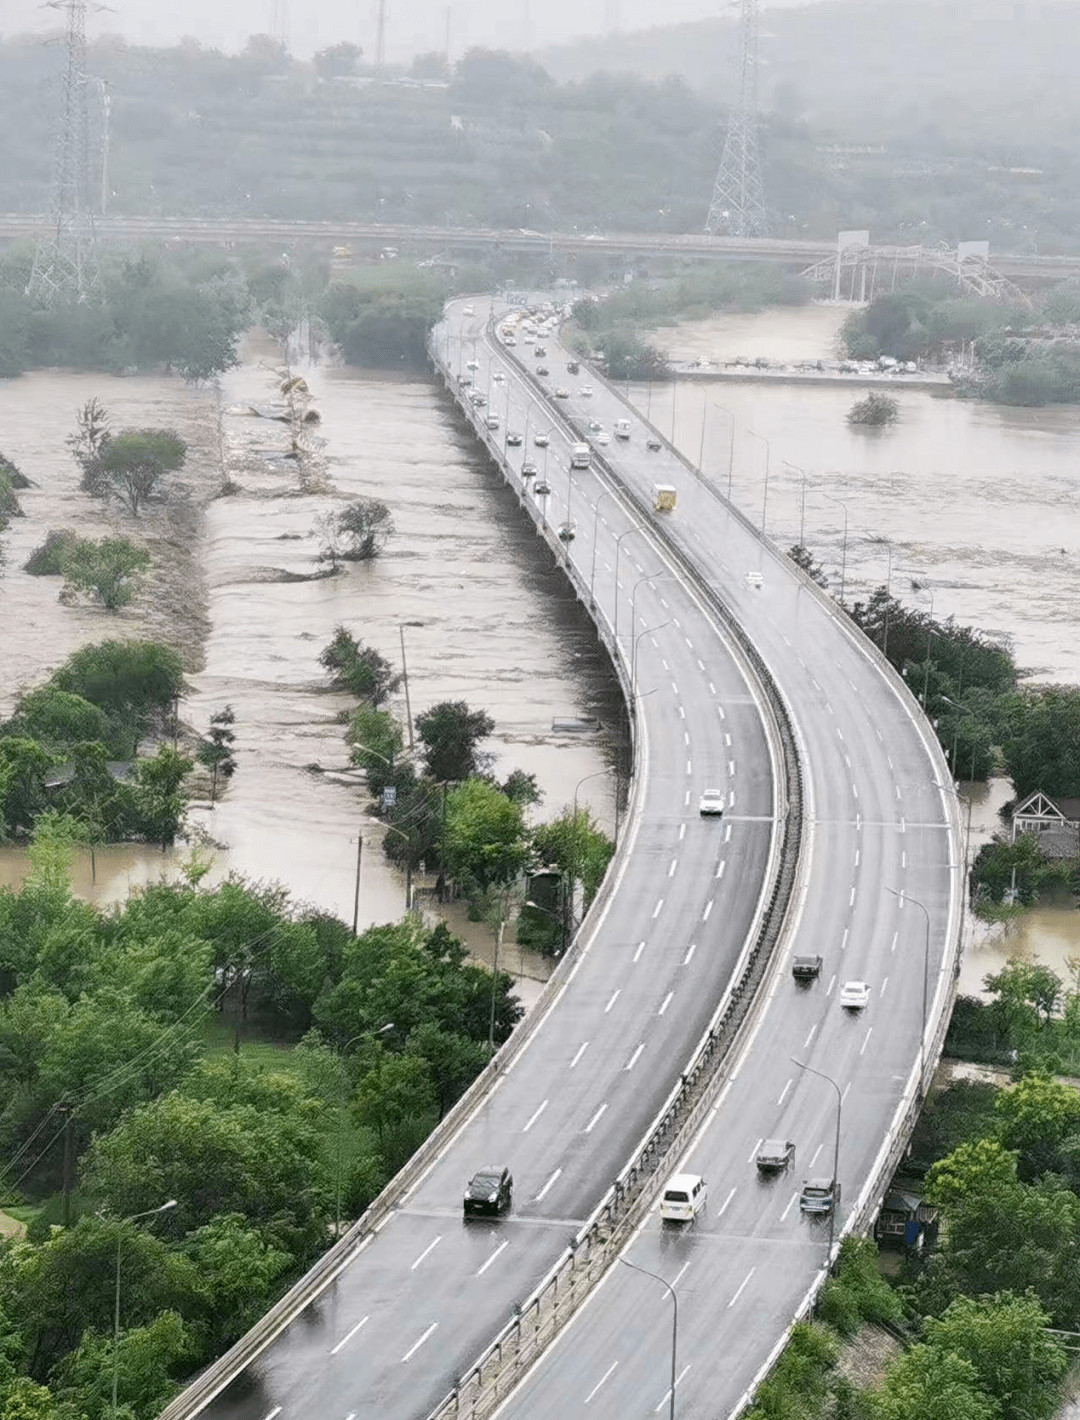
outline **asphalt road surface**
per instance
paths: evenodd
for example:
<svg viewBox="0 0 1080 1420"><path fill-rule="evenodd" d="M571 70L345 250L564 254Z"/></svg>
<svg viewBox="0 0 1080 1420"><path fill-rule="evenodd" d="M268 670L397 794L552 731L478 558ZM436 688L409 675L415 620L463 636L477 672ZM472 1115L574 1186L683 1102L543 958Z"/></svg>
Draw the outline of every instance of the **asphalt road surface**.
<svg viewBox="0 0 1080 1420"><path fill-rule="evenodd" d="M644 498L658 481L677 487L677 508L659 519L735 611L786 697L802 747L810 822L808 873L788 950L777 964L762 1010L713 1112L678 1169L703 1174L709 1183L709 1207L692 1226L664 1226L654 1210L623 1256L674 1286L679 1299L677 1394L679 1417L721 1417L732 1412L762 1367L825 1260L829 1222L800 1213L797 1192L804 1176L832 1175L838 1100L831 1085L793 1064L793 1057L833 1078L842 1098L838 1175L843 1189L838 1231L868 1180L905 1090L914 1087L925 973L929 1001L950 988L941 968L945 946L958 927L960 876L954 797L935 782L945 766L922 716L904 701L841 613L792 576L784 556L765 544L666 447L650 453L644 422L587 369L575 377L566 370L567 354L550 341L543 361L525 344L493 358L552 370L540 386L569 390L560 402L585 438L591 419L611 431L617 418L632 418L631 438L596 447ZM599 1420L666 1413L670 1392L673 1306L661 1283L617 1265L590 1302L501 1412L518 1420L584 1415ZM656 636L665 657L693 650L695 631L676 616L668 580L655 583L670 625ZM759 1178L754 1161L762 1137L790 1138L797 1145L794 1167L774 1178ZM790 977L790 954L821 953L825 969L814 984L802 989ZM838 1007L839 988L849 978L870 983L870 1005L854 1014ZM578 498L562 471L552 498Z"/></svg>
<svg viewBox="0 0 1080 1420"><path fill-rule="evenodd" d="M616 891L588 930L586 949L525 1049L380 1231L333 1283L202 1413L223 1419L408 1420L426 1414L551 1266L644 1135L705 1030L754 922L776 835L773 757L754 690L706 606L676 577L629 587L665 565L650 530L630 531L619 544L620 634L628 662L631 657L630 610L641 626L679 623L681 635L636 637L642 765L637 801L624 829L628 844ZM567 550L592 578L599 612L615 623L615 538L637 523L610 494L598 519L595 569L590 527ZM485 1163L509 1164L516 1180L513 1214L500 1222L462 1222L461 1199L466 1178ZM697 800L703 787L721 788L727 802L723 819L701 818ZM458 303L449 333L455 359L482 319L463 317ZM547 458L552 477L567 464L565 435L554 428Z"/></svg>

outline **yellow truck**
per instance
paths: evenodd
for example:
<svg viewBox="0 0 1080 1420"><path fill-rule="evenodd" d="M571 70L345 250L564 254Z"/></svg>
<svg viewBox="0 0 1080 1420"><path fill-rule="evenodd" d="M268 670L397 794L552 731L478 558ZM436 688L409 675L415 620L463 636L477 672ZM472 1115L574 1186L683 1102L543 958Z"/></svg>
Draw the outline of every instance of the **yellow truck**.
<svg viewBox="0 0 1080 1420"><path fill-rule="evenodd" d="M670 485L656 484L654 488L654 509L658 512L669 512L675 509L677 498L676 488Z"/></svg>

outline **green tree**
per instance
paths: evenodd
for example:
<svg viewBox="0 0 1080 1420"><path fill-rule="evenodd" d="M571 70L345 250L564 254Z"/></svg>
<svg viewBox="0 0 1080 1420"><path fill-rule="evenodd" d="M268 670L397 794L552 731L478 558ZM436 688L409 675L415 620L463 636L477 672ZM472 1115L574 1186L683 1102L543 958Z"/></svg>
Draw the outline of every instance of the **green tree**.
<svg viewBox="0 0 1080 1420"><path fill-rule="evenodd" d="M1020 1176L1030 1179L1050 1170L1058 1171L1061 1146L1080 1137L1080 1094L1072 1087L1059 1082L1047 1073L1033 1072L1026 1074L1014 1087L1000 1092L995 1103L1001 1141L1005 1147L1019 1154Z"/></svg>
<svg viewBox="0 0 1080 1420"><path fill-rule="evenodd" d="M188 1234L181 1245L182 1251L196 1270L200 1329L205 1331L208 1351L217 1356L248 1330L265 1312L276 1284L295 1262L291 1254L271 1244L238 1213L217 1216Z"/></svg>
<svg viewBox="0 0 1080 1420"><path fill-rule="evenodd" d="M149 552L122 538L107 538L96 542L90 539L78 539L68 548L64 571L70 585L79 590L95 594L107 610L117 610L130 603L134 595L136 575L151 565Z"/></svg>
<svg viewBox="0 0 1080 1420"><path fill-rule="evenodd" d="M185 463L188 445L173 431L156 429L127 429L113 436L101 447L96 463L93 492L99 495L116 497L127 505L133 516L137 516L140 508L159 490L167 475L176 471Z"/></svg>
<svg viewBox="0 0 1080 1420"><path fill-rule="evenodd" d="M209 735L200 742L197 752L198 760L211 771L212 778L211 791L211 808L215 804L218 778L231 779L237 767L233 751L236 736L232 728L235 723L235 714L230 704L211 716Z"/></svg>
<svg viewBox="0 0 1080 1420"><path fill-rule="evenodd" d="M19 1376L6 1385L0 1384L0 1420L65 1420L57 1406L56 1398L48 1388L37 1384L25 1376Z"/></svg>
<svg viewBox="0 0 1080 1420"><path fill-rule="evenodd" d="M110 1420L113 1415L111 1391L114 1362L117 1376L117 1402L129 1416L156 1415L176 1392L176 1378L181 1375L195 1352L195 1343L178 1312L167 1309L143 1325L123 1330L114 1351L113 1330L87 1330L58 1368L58 1391L60 1399L77 1408L77 1413L88 1420Z"/></svg>
<svg viewBox="0 0 1080 1420"><path fill-rule="evenodd" d="M319 77L326 80L341 76L355 75L363 53L360 47L350 42L340 42L315 53L312 61Z"/></svg>
<svg viewBox="0 0 1080 1420"><path fill-rule="evenodd" d="M93 396L76 413L76 431L65 440L82 473L81 488L85 491L97 496L102 493L100 461L101 455L111 437L108 412L97 398Z"/></svg>
<svg viewBox="0 0 1080 1420"><path fill-rule="evenodd" d="M993 1296L956 1298L939 1318L928 1318L925 1338L935 1349L962 1357L973 1367L980 1388L996 1405L1002 1420L1042 1420L1055 1410L1059 1399L1059 1383L1069 1364L1061 1339L1046 1332L1051 1320L1034 1295L1018 1296L1001 1292Z"/></svg>
<svg viewBox="0 0 1080 1420"><path fill-rule="evenodd" d="M463 1093L484 1067L488 1057L486 1044L454 1032L445 1030L430 1022L419 1026L410 1032L406 1042L406 1053L420 1057L425 1061L441 1119Z"/></svg>
<svg viewBox="0 0 1080 1420"><path fill-rule="evenodd" d="M30 736L49 749L62 749L75 742L103 740L106 734L106 717L100 708L80 696L47 685L19 696L14 718L0 733L5 734L15 733Z"/></svg>
<svg viewBox="0 0 1080 1420"><path fill-rule="evenodd" d="M391 712L376 709L369 705L361 705L350 717L346 731L346 740L350 747L350 762L365 771L371 792L377 796L391 777L395 759L403 748L404 734L401 724Z"/></svg>
<svg viewBox="0 0 1080 1420"><path fill-rule="evenodd" d="M1006 766L1019 800L1039 789L1056 796L1080 796L1080 691L1072 687L1050 686L1027 688L1014 698L1009 731L1003 745Z"/></svg>
<svg viewBox="0 0 1080 1420"><path fill-rule="evenodd" d="M499 788L503 794L524 809L542 802L543 794L539 788L536 775L519 769L514 769Z"/></svg>
<svg viewBox="0 0 1080 1420"><path fill-rule="evenodd" d="M800 544L795 544L788 551L789 558L807 574L811 579L824 589L828 590L828 578L823 565L817 561L809 550Z"/></svg>
<svg viewBox="0 0 1080 1420"><path fill-rule="evenodd" d="M12 736L0 739L0 828L6 836L30 833L35 819L47 803L45 783L48 772L57 761L34 740L26 737Z"/></svg>
<svg viewBox="0 0 1080 1420"><path fill-rule="evenodd" d="M464 701L439 702L416 718L416 731L425 749L425 761L428 774L436 781L462 781L475 776L486 767L489 757L477 751L480 741L490 736L494 729L494 721L483 711L471 710Z"/></svg>
<svg viewBox="0 0 1080 1420"><path fill-rule="evenodd" d="M136 829L148 839L160 843L163 851L175 840L185 808L185 800L180 790L181 783L193 766L193 760L166 745L161 745L153 758L139 760L136 765L132 793L137 815Z"/></svg>
<svg viewBox="0 0 1080 1420"><path fill-rule="evenodd" d="M899 415L899 404L893 397L873 392L861 400L856 402L849 411L847 421L849 425L858 426L880 427L895 423Z"/></svg>
<svg viewBox="0 0 1080 1420"><path fill-rule="evenodd" d="M874 1397L876 1414L883 1420L998 1420L998 1410L993 1400L981 1389L977 1372L972 1362L952 1351L920 1343L903 1352L890 1366Z"/></svg>
<svg viewBox="0 0 1080 1420"><path fill-rule="evenodd" d="M537 826L533 833L533 844L537 858L544 865L557 869L563 880L562 890L569 902L576 896L576 883L581 882L584 910L588 909L600 886L614 851L614 843L598 826L588 806L580 806L575 810L568 806L557 818Z"/></svg>
<svg viewBox="0 0 1080 1420"><path fill-rule="evenodd" d="M402 676L394 671L389 661L373 648L364 646L343 624L338 623L332 639L319 655L319 662L330 675L334 686L347 690L358 698L369 702L376 710L401 684Z"/></svg>
<svg viewBox="0 0 1080 1420"><path fill-rule="evenodd" d="M370 1046L369 1055L372 1062L359 1079L353 1095L355 1116L358 1122L375 1130L381 1146L385 1146L388 1134L418 1117L426 1122L429 1129L436 1104L436 1096L427 1060L418 1054L397 1054L387 1051L378 1040Z"/></svg>
<svg viewBox="0 0 1080 1420"><path fill-rule="evenodd" d="M521 806L508 798L486 780L471 778L453 788L448 794L442 840L442 860L445 871L457 882L483 891L515 880L523 871L529 859L530 847Z"/></svg>
<svg viewBox="0 0 1080 1420"><path fill-rule="evenodd" d="M991 1011L998 1029L999 1039L1003 1041L1020 1041L1039 1028L1043 1021L1048 1025L1054 1009L1061 998L1064 983L1052 970L1038 963L1029 963L1011 957L999 972L984 976L984 987L991 997Z"/></svg>
<svg viewBox="0 0 1080 1420"><path fill-rule="evenodd" d="M160 711L171 705L184 688L182 662L178 653L170 647L149 640L110 640L80 648L52 675L50 683L53 687L79 696L105 711L116 734L126 742L126 752L133 755L154 711Z"/></svg>
<svg viewBox="0 0 1080 1420"><path fill-rule="evenodd" d="M336 515L337 529L347 543L341 555L347 561L371 560L380 555L394 529L390 511L386 504L377 499L361 498L351 503Z"/></svg>
<svg viewBox="0 0 1080 1420"><path fill-rule="evenodd" d="M962 1145L932 1167L926 1181L926 1201L944 1208L961 1207L972 1199L1007 1190L1017 1180L1017 1156L997 1140L985 1139Z"/></svg>

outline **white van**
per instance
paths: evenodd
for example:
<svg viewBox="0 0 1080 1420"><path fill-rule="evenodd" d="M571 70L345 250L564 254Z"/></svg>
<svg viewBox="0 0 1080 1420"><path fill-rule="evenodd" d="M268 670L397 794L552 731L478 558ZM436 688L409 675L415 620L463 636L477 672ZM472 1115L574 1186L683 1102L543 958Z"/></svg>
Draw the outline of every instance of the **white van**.
<svg viewBox="0 0 1080 1420"><path fill-rule="evenodd" d="M707 1197L707 1185L703 1177L691 1174L679 1174L671 1178L662 1195L660 1207L660 1218L666 1222L691 1222L706 1205Z"/></svg>

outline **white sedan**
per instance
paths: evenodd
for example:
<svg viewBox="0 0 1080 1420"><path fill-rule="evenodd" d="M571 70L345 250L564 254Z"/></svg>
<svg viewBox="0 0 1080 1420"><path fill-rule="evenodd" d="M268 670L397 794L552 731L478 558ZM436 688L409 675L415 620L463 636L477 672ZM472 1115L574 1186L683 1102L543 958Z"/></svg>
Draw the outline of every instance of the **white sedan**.
<svg viewBox="0 0 1080 1420"><path fill-rule="evenodd" d="M865 1008L868 1004L870 996L870 989L868 984L862 981L849 981L844 984L839 995L839 1003L842 1008L852 1011L859 1011Z"/></svg>
<svg viewBox="0 0 1080 1420"><path fill-rule="evenodd" d="M724 796L722 790L709 788L704 790L699 801L699 812L701 816L722 816L724 809Z"/></svg>
<svg viewBox="0 0 1080 1420"><path fill-rule="evenodd" d="M582 386L580 393L584 397L592 397L595 392L593 386L586 384Z"/></svg>

